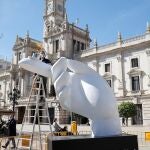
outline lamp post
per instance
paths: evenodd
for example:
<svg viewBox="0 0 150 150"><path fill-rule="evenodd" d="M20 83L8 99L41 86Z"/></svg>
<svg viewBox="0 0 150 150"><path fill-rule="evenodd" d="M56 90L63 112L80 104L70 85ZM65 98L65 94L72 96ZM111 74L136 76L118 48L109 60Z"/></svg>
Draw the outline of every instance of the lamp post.
<svg viewBox="0 0 150 150"><path fill-rule="evenodd" d="M20 97L20 91L18 89L14 88L12 93L11 91L8 95L9 98L12 103L13 107L13 112L15 109L15 105L19 104L18 103L17 101Z"/></svg>

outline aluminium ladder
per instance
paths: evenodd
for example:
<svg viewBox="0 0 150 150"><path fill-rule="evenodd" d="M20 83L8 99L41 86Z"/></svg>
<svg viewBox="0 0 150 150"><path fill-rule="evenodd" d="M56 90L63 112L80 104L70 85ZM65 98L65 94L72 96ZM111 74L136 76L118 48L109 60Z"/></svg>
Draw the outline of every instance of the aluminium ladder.
<svg viewBox="0 0 150 150"><path fill-rule="evenodd" d="M49 129L48 130L50 131L45 131L51 133L51 135L53 134L49 115L48 106L47 102L46 102L44 85L43 84L43 80L41 76L36 75L33 81L32 86L29 97L29 100L26 106L26 108L20 131L17 143L17 149L20 150L43 150L42 141L42 130L41 128L43 124L45 129L45 125L47 125ZM39 146L38 148L36 147L35 149L35 143L33 142L38 136L39 142ZM24 146L23 141L23 140L27 142L28 144ZM41 99L44 99L42 102ZM28 136L28 140L27 138Z"/></svg>

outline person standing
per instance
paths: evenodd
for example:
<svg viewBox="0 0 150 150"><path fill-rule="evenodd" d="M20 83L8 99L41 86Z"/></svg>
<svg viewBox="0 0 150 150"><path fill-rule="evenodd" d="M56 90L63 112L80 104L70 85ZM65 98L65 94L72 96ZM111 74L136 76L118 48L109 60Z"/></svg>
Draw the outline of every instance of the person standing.
<svg viewBox="0 0 150 150"><path fill-rule="evenodd" d="M122 121L122 125L125 125L125 118L123 116Z"/></svg>
<svg viewBox="0 0 150 150"><path fill-rule="evenodd" d="M6 124L8 127L8 135L9 137L7 141L4 146L1 146L6 149L10 142L11 140L12 142L13 147L10 147L15 149L16 147L15 139L14 136L16 136L16 120L14 119L14 115L11 115L9 121L8 119L8 123L7 121Z"/></svg>

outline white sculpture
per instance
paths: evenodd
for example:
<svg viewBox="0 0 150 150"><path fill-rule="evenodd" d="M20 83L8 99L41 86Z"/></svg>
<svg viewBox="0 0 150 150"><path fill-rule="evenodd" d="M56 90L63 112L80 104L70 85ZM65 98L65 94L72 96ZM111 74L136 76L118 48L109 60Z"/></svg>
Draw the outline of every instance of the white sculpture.
<svg viewBox="0 0 150 150"><path fill-rule="evenodd" d="M56 91L56 95L59 100L62 107L67 110L81 115L89 118L93 136L106 136L117 135L121 134L121 129L119 116L116 102L116 98L114 96L113 92L105 80L96 72L85 64L78 61L72 60L62 57L52 66L45 64L39 60L31 58L26 58L22 59L19 63L20 66L25 69L36 73L42 75L52 78Z"/></svg>

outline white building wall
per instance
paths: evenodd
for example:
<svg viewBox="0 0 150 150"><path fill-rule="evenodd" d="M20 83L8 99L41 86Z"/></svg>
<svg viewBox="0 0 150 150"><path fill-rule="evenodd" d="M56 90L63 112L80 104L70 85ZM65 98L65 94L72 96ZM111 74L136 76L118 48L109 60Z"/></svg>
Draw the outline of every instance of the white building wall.
<svg viewBox="0 0 150 150"><path fill-rule="evenodd" d="M116 97L119 99L118 104L122 103L124 101L130 101L138 105L142 105L143 125L147 125L150 124L150 70L149 68L150 64L150 37L149 35L149 40L147 35L144 35L140 36L125 40L119 43L118 42L98 47L96 51L95 48L87 50L84 51L81 56L80 60L84 62L84 61L89 63L86 63L92 68L97 69L93 67L93 63L97 64L96 63L95 60L98 60L99 67L97 70L100 74L106 78L108 78L107 77L112 79L112 88ZM141 86L139 91L135 92L132 91L131 77L133 76L137 76L138 74L140 78L140 86ZM139 67L133 68L132 69L131 63L131 59L133 59L134 58L138 58ZM106 63L110 63L111 69L109 74L105 73L105 65Z"/></svg>

